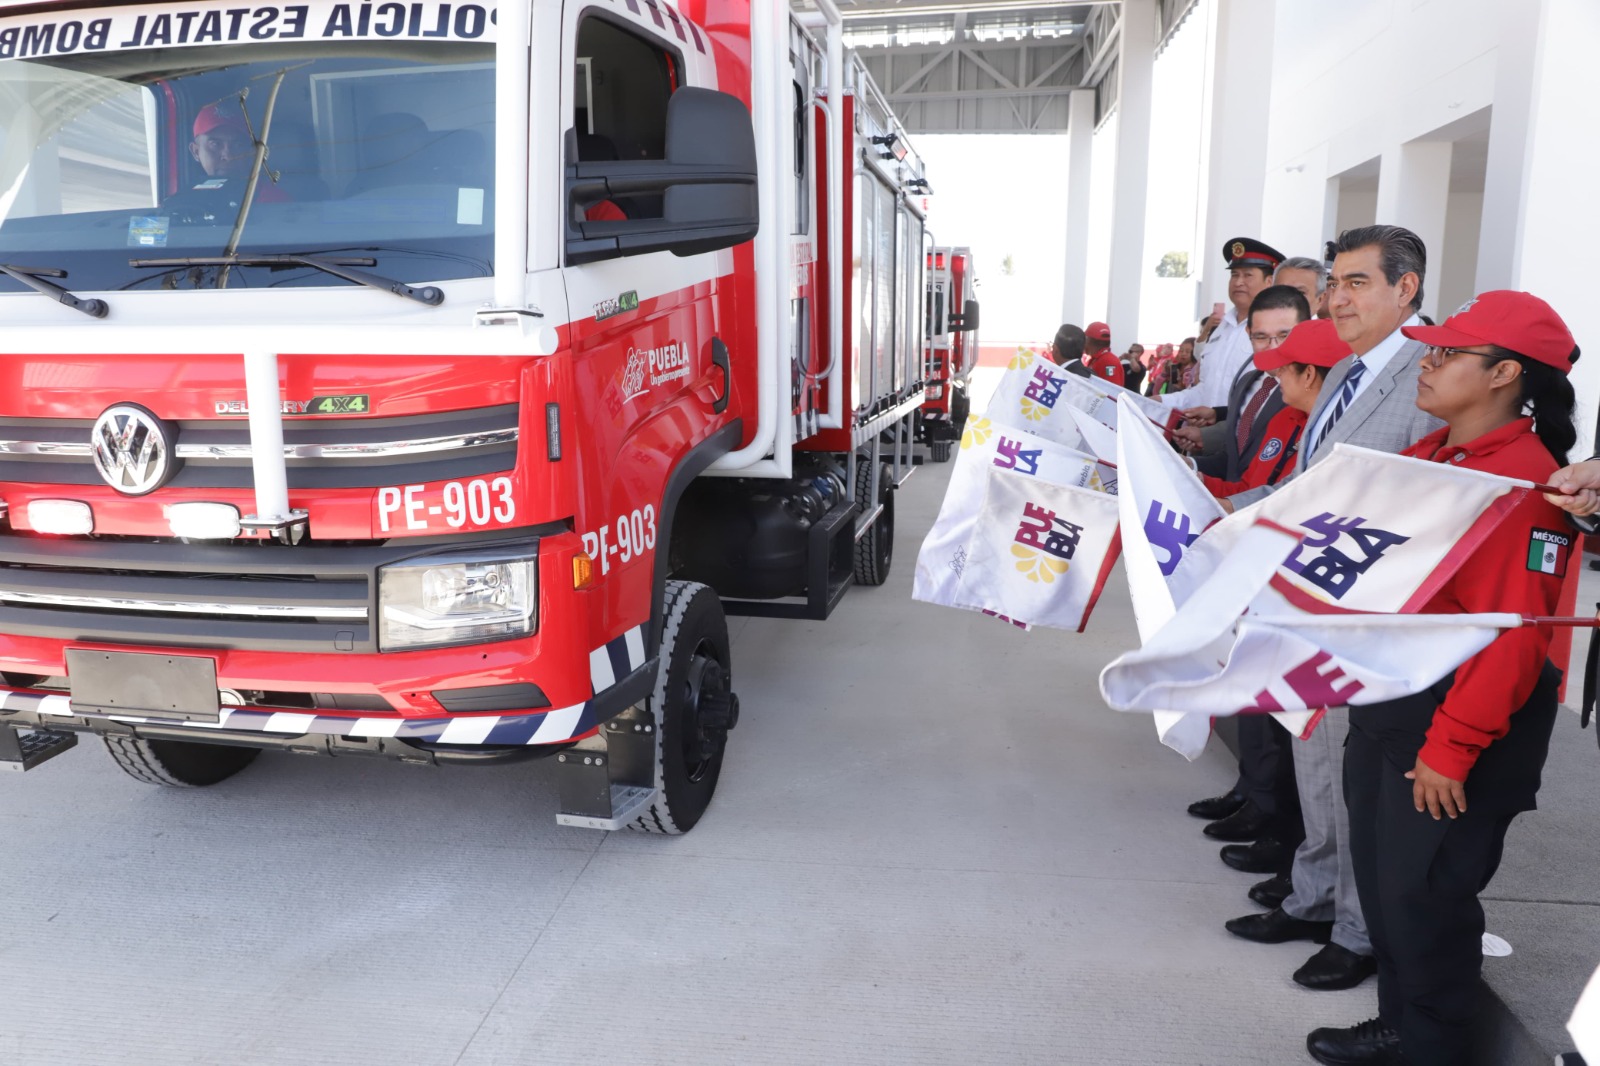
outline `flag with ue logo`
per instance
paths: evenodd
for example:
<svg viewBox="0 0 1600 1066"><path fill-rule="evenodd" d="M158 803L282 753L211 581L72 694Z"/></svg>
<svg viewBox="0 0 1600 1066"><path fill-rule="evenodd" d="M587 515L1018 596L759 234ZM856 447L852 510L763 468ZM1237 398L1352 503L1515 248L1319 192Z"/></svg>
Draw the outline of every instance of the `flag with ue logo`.
<svg viewBox="0 0 1600 1066"><path fill-rule="evenodd" d="M1250 712L1313 712L1329 706L1368 704L1413 694L1429 686L1488 645L1504 629L1523 624L1516 614L1393 614L1344 611L1317 613L1297 610L1269 588L1282 561L1306 542L1305 534L1259 520L1237 534L1234 548L1166 624L1138 650L1121 655L1101 672L1101 693L1111 707L1126 711L1178 710L1208 717Z"/></svg>
<svg viewBox="0 0 1600 1066"><path fill-rule="evenodd" d="M1265 499L1214 524L1187 546L1172 575L1183 592L1174 615L1139 651L1123 656L1102 674L1102 693L1114 707L1216 716L1246 711L1314 713L1327 706L1371 703L1420 691L1488 644L1501 628L1521 623L1517 616L1416 614L1533 485L1525 481L1338 444L1330 457ZM1124 469L1122 500L1135 493Z"/></svg>

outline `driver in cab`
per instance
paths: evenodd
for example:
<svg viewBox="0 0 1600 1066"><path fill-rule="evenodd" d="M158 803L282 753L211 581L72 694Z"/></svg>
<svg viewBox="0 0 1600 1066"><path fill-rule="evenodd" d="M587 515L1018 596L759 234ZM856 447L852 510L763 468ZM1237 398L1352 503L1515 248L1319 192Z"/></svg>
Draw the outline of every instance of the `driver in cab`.
<svg viewBox="0 0 1600 1066"><path fill-rule="evenodd" d="M197 191L225 188L231 181L237 188L248 177L253 163L255 144L243 115L236 105L218 103L203 107L194 120L190 153L207 175L206 179L193 187ZM258 202L284 202L290 198L271 178L258 184L255 197Z"/></svg>

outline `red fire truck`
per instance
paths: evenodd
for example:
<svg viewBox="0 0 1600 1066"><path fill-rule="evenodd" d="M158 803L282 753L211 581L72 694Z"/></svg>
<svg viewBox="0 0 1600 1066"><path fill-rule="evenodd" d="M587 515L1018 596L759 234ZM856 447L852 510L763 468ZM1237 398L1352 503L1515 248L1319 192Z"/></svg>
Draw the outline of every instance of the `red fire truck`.
<svg viewBox="0 0 1600 1066"><path fill-rule="evenodd" d="M724 610L824 618L849 583L881 584L891 563L893 490L911 472L915 417L924 400L922 164L860 64L845 53L833 4L802 16L768 0L633 0L266 3L27 0L0 6L0 574L0 766L26 770L96 733L124 771L153 784L206 785L233 775L264 749L457 765L554 756L564 825L677 833L692 828L710 801L738 712Z"/></svg>
<svg viewBox="0 0 1600 1066"><path fill-rule="evenodd" d="M976 297L977 282L970 248L939 246L927 253L928 284L926 298L927 326L927 397L921 412L921 434L935 463L948 461L955 442L960 439L970 407L968 392L969 377L978 360L979 303Z"/></svg>

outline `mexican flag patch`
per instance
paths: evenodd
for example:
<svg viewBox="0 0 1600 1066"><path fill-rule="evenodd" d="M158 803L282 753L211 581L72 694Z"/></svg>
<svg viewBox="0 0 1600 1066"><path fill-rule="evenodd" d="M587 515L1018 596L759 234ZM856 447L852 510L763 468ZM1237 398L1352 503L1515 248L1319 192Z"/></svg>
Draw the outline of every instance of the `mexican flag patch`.
<svg viewBox="0 0 1600 1066"><path fill-rule="evenodd" d="M1572 541L1570 534L1535 528L1530 531L1527 559L1527 570L1564 577L1568 555Z"/></svg>

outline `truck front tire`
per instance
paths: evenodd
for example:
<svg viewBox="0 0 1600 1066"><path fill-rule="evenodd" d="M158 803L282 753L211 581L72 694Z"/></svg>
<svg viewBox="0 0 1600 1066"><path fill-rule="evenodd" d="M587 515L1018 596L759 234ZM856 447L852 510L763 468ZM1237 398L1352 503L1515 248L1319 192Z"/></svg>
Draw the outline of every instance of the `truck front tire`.
<svg viewBox="0 0 1600 1066"><path fill-rule="evenodd" d="M114 733L103 737L108 752L120 768L130 776L147 783L171 787L197 787L215 784L233 775L251 763L260 752L255 748L144 738Z"/></svg>
<svg viewBox="0 0 1600 1066"><path fill-rule="evenodd" d="M725 618L720 599L710 587L699 583L673 580L666 583L658 678L647 705L656 720L659 791L653 805L629 826L638 831L676 835L690 831L709 806L720 775L728 733L738 719L738 701L731 689L731 655Z"/></svg>

